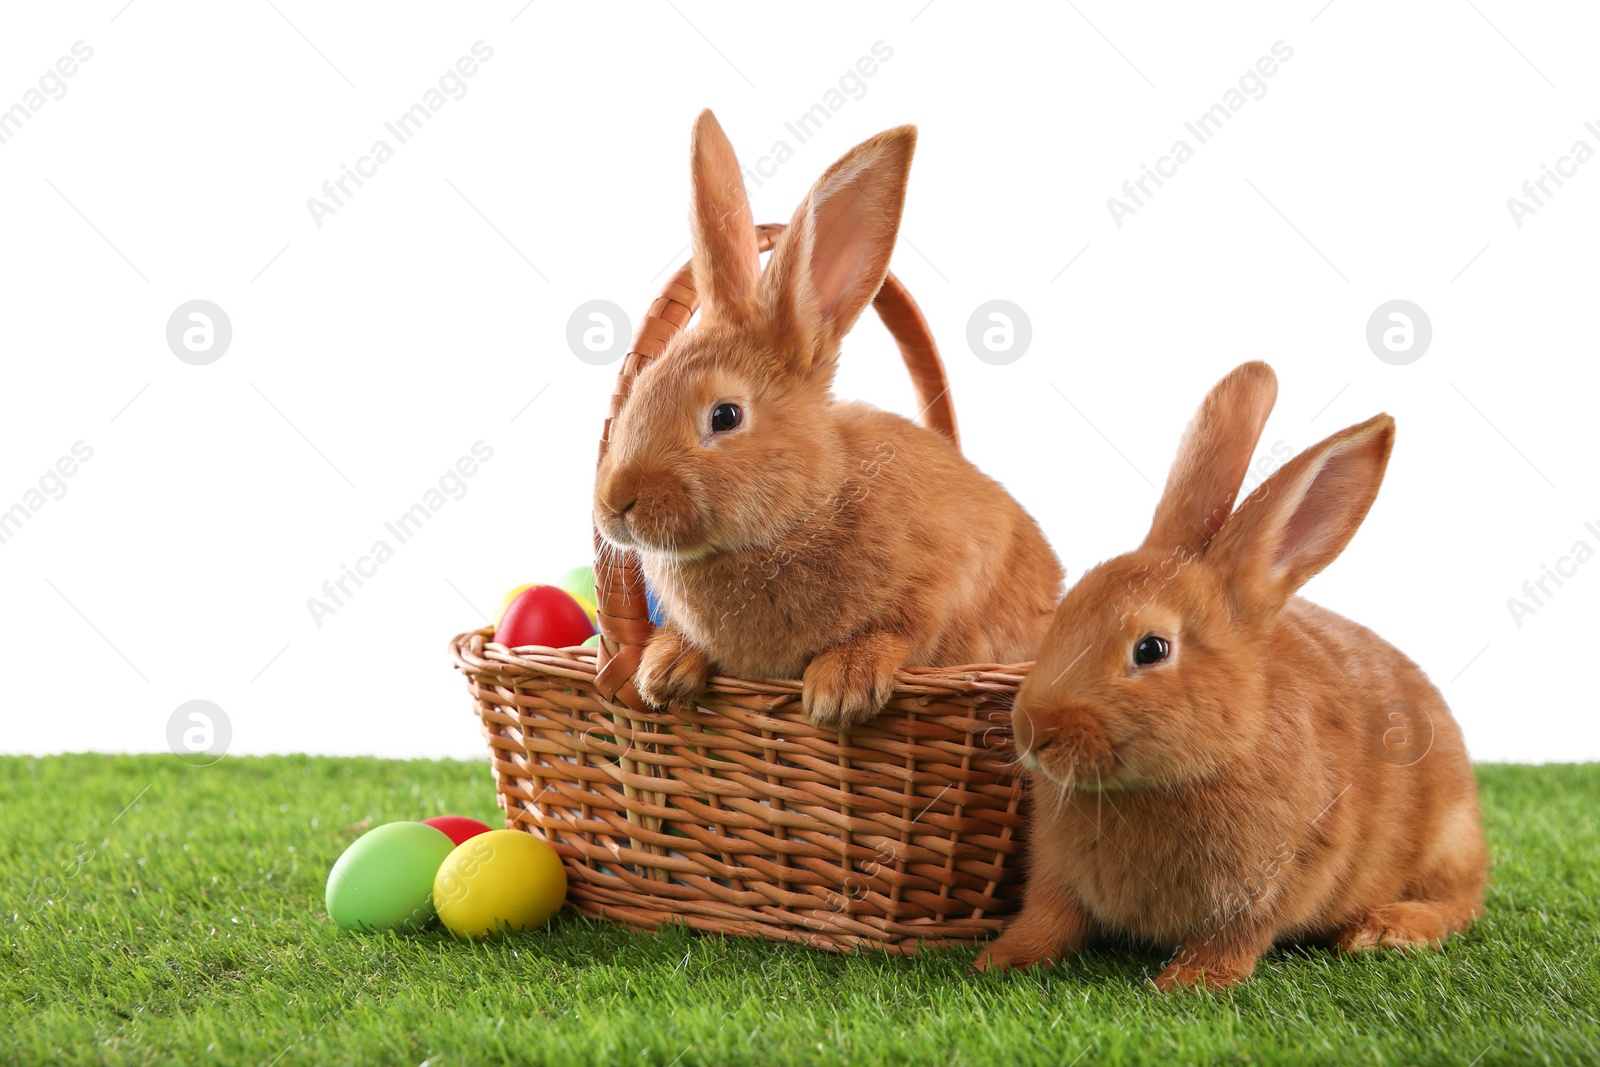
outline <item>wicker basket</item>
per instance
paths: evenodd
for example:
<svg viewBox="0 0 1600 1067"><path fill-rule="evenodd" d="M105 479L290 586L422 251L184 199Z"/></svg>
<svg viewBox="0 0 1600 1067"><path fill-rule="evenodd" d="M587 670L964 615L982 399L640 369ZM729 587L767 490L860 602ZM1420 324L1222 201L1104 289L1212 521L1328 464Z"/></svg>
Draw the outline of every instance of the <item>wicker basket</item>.
<svg viewBox="0 0 1600 1067"><path fill-rule="evenodd" d="M506 824L540 835L559 851L568 867L569 901L579 912L645 928L678 921L697 929L795 942L835 951L871 947L897 953L994 935L1016 903L1024 798L1022 778L1011 771L1009 706L1028 664L902 669L888 710L871 725L847 735L813 729L801 715L799 681L716 677L698 708L649 709L630 681L651 631L641 573L633 553L606 552L596 571L602 649L505 648L486 630L459 635L450 646L483 718ZM957 439L944 373L925 321L906 291L891 274L874 303L899 345L930 428ZM690 269L684 266L652 305L622 366L600 450L638 372L687 324L697 305ZM760 249L769 250L782 227L760 226Z"/></svg>

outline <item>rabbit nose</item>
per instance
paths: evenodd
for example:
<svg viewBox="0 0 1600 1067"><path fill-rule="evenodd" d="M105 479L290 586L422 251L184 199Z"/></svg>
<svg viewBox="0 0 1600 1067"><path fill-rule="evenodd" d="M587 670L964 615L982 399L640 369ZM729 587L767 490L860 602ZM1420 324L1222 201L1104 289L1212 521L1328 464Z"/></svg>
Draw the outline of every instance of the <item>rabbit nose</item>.
<svg viewBox="0 0 1600 1067"><path fill-rule="evenodd" d="M641 496L640 486L638 477L612 477L597 495L597 502L619 519L624 517L638 502Z"/></svg>
<svg viewBox="0 0 1600 1067"><path fill-rule="evenodd" d="M1034 730L1032 721L1025 708L1016 705L1012 712L1012 729L1016 750L1020 753L1027 753L1032 747Z"/></svg>

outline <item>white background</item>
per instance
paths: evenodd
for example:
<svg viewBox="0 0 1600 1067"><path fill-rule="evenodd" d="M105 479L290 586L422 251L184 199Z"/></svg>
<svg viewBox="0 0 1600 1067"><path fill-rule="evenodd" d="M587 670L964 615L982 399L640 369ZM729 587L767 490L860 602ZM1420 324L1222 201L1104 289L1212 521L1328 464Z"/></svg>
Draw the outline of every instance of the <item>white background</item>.
<svg viewBox="0 0 1600 1067"><path fill-rule="evenodd" d="M699 108L712 105L748 165L785 139L795 156L750 193L758 220L783 221L823 168L852 144L892 124L918 123L921 136L895 269L919 299L943 345L968 453L1037 514L1072 575L1141 538L1180 432L1206 388L1243 358L1267 358L1280 372L1280 402L1263 440L1296 449L1384 409L1401 427L1386 486L1357 540L1307 594L1374 627L1416 658L1446 692L1478 760L1600 759L1590 664L1599 632L1600 560L1585 565L1519 626L1506 602L1600 523L1594 472L1597 160L1516 227L1505 202L1600 121L1596 12L1581 5L1343 0L1143 10L1112 4L808 4L790 14L734 3L364 5L103 0L12 9L0 42L0 107L10 107L79 39L94 55L0 150L4 384L0 397L0 510L15 503L80 439L94 454L0 551L3 751L163 751L172 709L195 697L217 702L232 720L232 751L478 757L482 743L446 639L481 624L510 585L555 578L588 558L591 465L615 368L585 365L566 348L566 319L581 302L607 298L637 317L685 252L688 131ZM336 614L314 624L307 603L480 439L494 458ZM1158 157L1280 39L1294 56L1143 208L1116 227L1105 202ZM319 229L305 202L358 157L480 39L494 58ZM847 340L839 391L909 412L911 390L875 321ZM1431 349L1408 367L1381 363L1364 341L1371 311L1395 297L1421 304L1434 324ZM232 318L232 347L209 367L181 363L165 344L168 315L196 297L217 302ZM1032 347L1005 367L980 362L964 342L968 316L994 297L1018 303L1032 320ZM785 130L881 40L894 53L806 144Z"/></svg>

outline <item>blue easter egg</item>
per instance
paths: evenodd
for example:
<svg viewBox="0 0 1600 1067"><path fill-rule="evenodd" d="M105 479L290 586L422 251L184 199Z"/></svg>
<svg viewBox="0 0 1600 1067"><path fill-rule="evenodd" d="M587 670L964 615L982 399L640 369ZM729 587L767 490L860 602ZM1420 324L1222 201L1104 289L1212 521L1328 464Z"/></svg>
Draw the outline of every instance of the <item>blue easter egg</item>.
<svg viewBox="0 0 1600 1067"><path fill-rule="evenodd" d="M661 626L666 623L667 617L656 595L646 581L646 594L648 611L651 622L656 626Z"/></svg>

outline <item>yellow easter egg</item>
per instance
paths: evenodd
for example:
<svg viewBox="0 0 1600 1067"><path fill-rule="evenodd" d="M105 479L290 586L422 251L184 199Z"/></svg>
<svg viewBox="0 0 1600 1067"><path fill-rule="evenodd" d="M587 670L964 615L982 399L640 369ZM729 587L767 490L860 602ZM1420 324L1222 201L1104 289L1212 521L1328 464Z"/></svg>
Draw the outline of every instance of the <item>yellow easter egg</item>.
<svg viewBox="0 0 1600 1067"><path fill-rule="evenodd" d="M566 874L560 857L551 846L531 834L515 830L495 830L469 838L453 850L439 867L433 886L433 901L442 924L460 937L482 938L498 933L523 931L541 927L563 904L566 893Z"/></svg>
<svg viewBox="0 0 1600 1067"><path fill-rule="evenodd" d="M543 583L529 583L514 587L504 596L494 617L494 626L498 628L509 606L521 593Z"/></svg>
<svg viewBox="0 0 1600 1067"><path fill-rule="evenodd" d="M586 595L581 591L574 591L574 588L581 589L581 587L568 588L564 585L559 587L568 592L584 611L589 618L592 625L598 626L597 610L592 593L592 581L589 589L590 595ZM514 587L503 598L495 614L493 625L498 628L512 602L524 591L546 583L529 583Z"/></svg>
<svg viewBox="0 0 1600 1067"><path fill-rule="evenodd" d="M571 594L573 598L584 610L593 625L598 626L597 610L594 602L578 594Z"/></svg>

